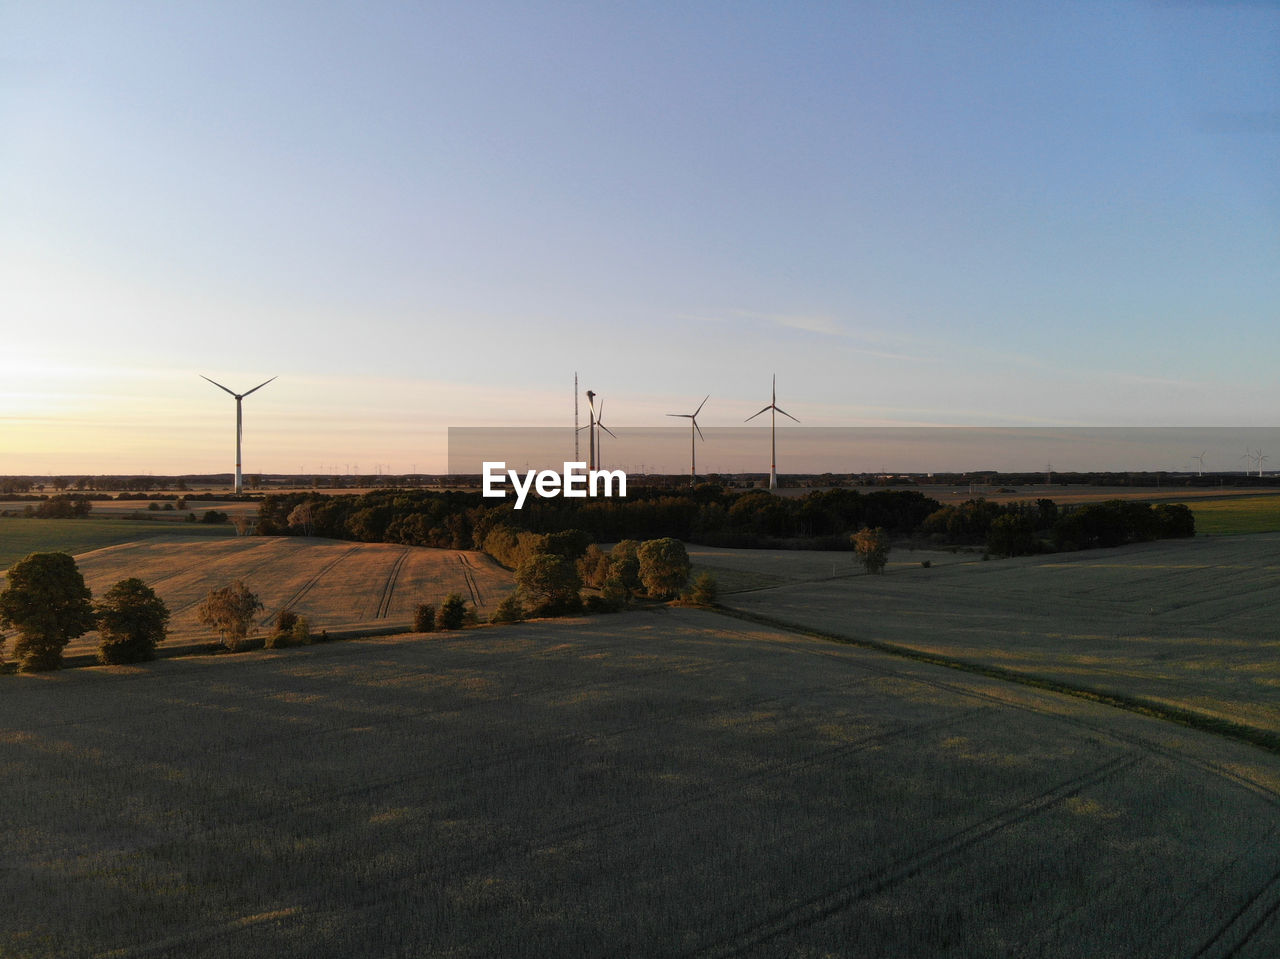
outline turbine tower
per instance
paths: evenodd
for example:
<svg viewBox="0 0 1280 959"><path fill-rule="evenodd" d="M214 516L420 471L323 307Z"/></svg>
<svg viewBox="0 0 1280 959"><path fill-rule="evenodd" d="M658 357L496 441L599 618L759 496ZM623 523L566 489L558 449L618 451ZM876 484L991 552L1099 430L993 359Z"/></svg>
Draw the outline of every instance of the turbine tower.
<svg viewBox="0 0 1280 959"><path fill-rule="evenodd" d="M242 435L242 399L256 391L274 380L275 376L242 394L238 394L221 384L201 374L204 379L223 390L233 397L236 403L236 449L234 491L237 495L242 492L243 487L241 455Z"/></svg>
<svg viewBox="0 0 1280 959"><path fill-rule="evenodd" d="M767 411L771 411L771 463L769 489L774 491L777 487L776 456L776 413L781 413L799 423L800 421L783 410L776 405L776 374L774 374L771 400L770 404L748 418L743 422L747 422Z"/></svg>
<svg viewBox="0 0 1280 959"><path fill-rule="evenodd" d="M691 487L696 485L696 449L695 430L696 437L705 440L696 421L696 417L709 399L708 394L693 414L666 414L675 417L691 419Z"/></svg>

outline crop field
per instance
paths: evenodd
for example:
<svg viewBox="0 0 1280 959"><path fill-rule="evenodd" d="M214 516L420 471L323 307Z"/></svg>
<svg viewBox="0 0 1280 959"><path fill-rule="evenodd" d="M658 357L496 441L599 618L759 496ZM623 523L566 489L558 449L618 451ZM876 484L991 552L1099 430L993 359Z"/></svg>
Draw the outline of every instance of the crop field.
<svg viewBox="0 0 1280 959"><path fill-rule="evenodd" d="M1280 533L1235 537L1203 537L1084 552L920 568L918 564L889 569L885 576L850 575L741 591L721 596L726 606L834 636L891 645L1178 708L1272 733L1280 733ZM757 569L767 574L768 560L759 558ZM750 565L749 554L737 562Z"/></svg>
<svg viewBox="0 0 1280 959"><path fill-rule="evenodd" d="M1250 496L1239 496L1185 501L1195 516L1197 534L1230 534L1272 532L1280 531L1280 495L1269 494Z"/></svg>
<svg viewBox="0 0 1280 959"><path fill-rule="evenodd" d="M498 604L512 589L512 576L483 553L381 544L369 544L300 537L236 537L214 540L173 536L160 540L127 543L76 555L76 562L95 597L124 577L138 577L154 589L171 609L170 640L217 638L196 620L196 609L209 591L241 578L265 605L258 622L265 627L281 609L288 608L308 618L313 630L375 625L411 626L414 608L421 603L438 604L449 592L458 592L482 611ZM96 645L96 635L90 633L68 648L68 653Z"/></svg>
<svg viewBox="0 0 1280 959"><path fill-rule="evenodd" d="M0 704L0 804L10 812L5 851L6 901L0 953L7 957L485 956L981 956L1272 957L1280 948L1280 758L1260 750L1120 710L689 610L663 611L378 640L5 678Z"/></svg>
<svg viewBox="0 0 1280 959"><path fill-rule="evenodd" d="M236 535L231 525L182 524L179 528L169 521L131 520L120 518L97 518L91 517L76 519L38 519L15 517L0 517L0 571L33 552L58 551L76 554L112 545L170 537L180 533L187 540L227 539Z"/></svg>

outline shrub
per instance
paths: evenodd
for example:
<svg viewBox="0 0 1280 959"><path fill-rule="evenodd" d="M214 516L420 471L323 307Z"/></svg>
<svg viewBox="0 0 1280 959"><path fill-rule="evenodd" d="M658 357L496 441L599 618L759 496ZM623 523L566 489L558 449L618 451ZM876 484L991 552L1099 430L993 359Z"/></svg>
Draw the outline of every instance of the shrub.
<svg viewBox="0 0 1280 959"><path fill-rule="evenodd" d="M415 610L413 625L414 632L433 632L436 627L436 610L434 606L429 604L419 604Z"/></svg>
<svg viewBox="0 0 1280 959"><path fill-rule="evenodd" d="M617 613L622 607L622 603L611 599L602 594L588 594L583 601L586 613Z"/></svg>
<svg viewBox="0 0 1280 959"><path fill-rule="evenodd" d="M227 513L211 509L203 514L200 522L207 524L220 524L229 522L229 517Z"/></svg>
<svg viewBox="0 0 1280 959"><path fill-rule="evenodd" d="M496 608L490 618L491 622L498 623L504 623L519 622L525 618L525 612L517 592L512 591Z"/></svg>
<svg viewBox="0 0 1280 959"><path fill-rule="evenodd" d="M291 640L294 645L309 645L312 641L310 627L307 619L302 616L298 616L291 629Z"/></svg>
<svg viewBox="0 0 1280 959"><path fill-rule="evenodd" d="M882 574L886 565L890 549L889 537L883 527L874 528L864 527L851 537L856 555L868 574Z"/></svg>
<svg viewBox="0 0 1280 959"><path fill-rule="evenodd" d="M466 614L466 604L461 595L455 592L447 595L440 605L437 622L440 628L446 630L456 630L462 628Z"/></svg>
<svg viewBox="0 0 1280 959"><path fill-rule="evenodd" d="M108 590L101 601L95 604L94 613L100 637L99 660L105 664L119 664L154 660L156 646L166 638L170 611L154 591L138 578L130 578L118 582Z"/></svg>
<svg viewBox="0 0 1280 959"><path fill-rule="evenodd" d="M578 571L584 585L599 589L603 586L610 573L610 556L594 543L588 546L584 554L577 562Z"/></svg>
<svg viewBox="0 0 1280 959"><path fill-rule="evenodd" d="M700 606L710 606L715 604L718 590L716 580L708 572L703 572L695 579L690 597L693 603Z"/></svg>

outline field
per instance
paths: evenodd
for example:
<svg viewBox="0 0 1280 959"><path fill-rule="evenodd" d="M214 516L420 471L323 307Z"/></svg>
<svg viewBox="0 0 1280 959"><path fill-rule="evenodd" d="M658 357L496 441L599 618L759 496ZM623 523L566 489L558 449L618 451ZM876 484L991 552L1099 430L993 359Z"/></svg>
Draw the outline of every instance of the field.
<svg viewBox="0 0 1280 959"><path fill-rule="evenodd" d="M108 546L171 536L178 532L187 538L224 539L236 535L231 525L184 524L177 526L171 521L131 520L120 518L99 518L91 516L83 519L35 519L15 517L0 517L0 571L33 552L58 551L76 554Z"/></svg>
<svg viewBox="0 0 1280 959"><path fill-rule="evenodd" d="M1272 532L1280 531L1280 494L1253 495L1186 501L1195 516L1197 533L1204 534L1230 534Z"/></svg>
<svg viewBox="0 0 1280 959"><path fill-rule="evenodd" d="M846 574L834 579L826 575L727 594L721 601L734 609L838 637L883 644L1126 697L1137 697L1171 708L1182 708L1272 734L1280 734L1280 599L1280 533L1142 544L1114 549L983 562L970 554L966 562L928 568L907 561L882 576L862 576L845 553ZM770 574L768 559L745 552L693 549L694 563L713 572L753 566L758 577ZM904 552L890 557L904 560L913 554Z"/></svg>
<svg viewBox="0 0 1280 959"><path fill-rule="evenodd" d="M497 605L512 589L512 576L483 553L296 537L237 537L211 540L173 536L112 546L76 555L77 564L95 597L126 576L138 576L158 593L171 610L170 634L174 641L217 638L196 620L196 608L210 590L241 578L264 602L258 625L267 626L284 607L306 617L314 630L395 625L408 630L418 603L438 604L449 592L458 592L483 612ZM68 648L68 653L96 646L96 634L89 634Z"/></svg>
<svg viewBox="0 0 1280 959"><path fill-rule="evenodd" d="M595 956L1135 956L1270 957L1280 952L1280 761L1274 755L1127 712L689 610L672 610L430 636L385 638L288 650L6 678L0 705L0 801L10 813L5 855L6 922L0 925L0 953L7 957Z"/></svg>

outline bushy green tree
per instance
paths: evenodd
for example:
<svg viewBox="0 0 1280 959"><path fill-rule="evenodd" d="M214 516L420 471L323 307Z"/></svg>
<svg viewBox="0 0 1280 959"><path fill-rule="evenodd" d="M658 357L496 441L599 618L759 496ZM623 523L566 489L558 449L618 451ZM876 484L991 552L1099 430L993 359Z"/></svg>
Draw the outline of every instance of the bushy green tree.
<svg viewBox="0 0 1280 959"><path fill-rule="evenodd" d="M640 578L638 552L640 544L637 540L625 539L616 544L609 554L610 563L609 578L616 579L618 583L632 594L643 588Z"/></svg>
<svg viewBox="0 0 1280 959"><path fill-rule="evenodd" d="M0 594L0 626L14 627L19 632L13 651L24 671L35 671L60 668L63 649L71 639L80 636L95 626L90 592L72 557L65 552L32 553L7 571L7 586Z"/></svg>
<svg viewBox="0 0 1280 959"><path fill-rule="evenodd" d="M886 565L890 549L890 541L887 533L881 526L874 529L865 526L851 537L855 552L868 574L882 574Z"/></svg>
<svg viewBox="0 0 1280 959"><path fill-rule="evenodd" d="M578 571L584 585L597 589L602 588L610 573L610 556L594 543L588 546L583 555L577 562Z"/></svg>
<svg viewBox="0 0 1280 959"><path fill-rule="evenodd" d="M517 591L513 591L496 607L489 620L494 623L507 623L518 622L524 619L525 612Z"/></svg>
<svg viewBox="0 0 1280 959"><path fill-rule="evenodd" d="M1039 541L1036 536L1033 522L1029 516L1009 513L998 517L991 522L986 539L986 549L993 554L1003 556L1020 556L1034 554L1039 550Z"/></svg>
<svg viewBox="0 0 1280 959"><path fill-rule="evenodd" d="M170 612L163 600L139 578L128 578L113 585L93 607L100 639L99 658L102 663L117 664L154 660L156 646L166 638Z"/></svg>
<svg viewBox="0 0 1280 959"><path fill-rule="evenodd" d="M448 594L442 602L438 612L437 623L440 628L446 630L455 630L463 627L466 616L466 604L461 595L456 592Z"/></svg>
<svg viewBox="0 0 1280 959"><path fill-rule="evenodd" d="M224 645L234 653L250 633L255 615L264 608L256 594L252 593L242 580L237 579L231 585L210 591L197 609L197 618L202 624L218 630Z"/></svg>
<svg viewBox="0 0 1280 959"><path fill-rule="evenodd" d="M519 593L531 600L534 615L557 615L578 611L581 607L579 594L582 584L574 562L560 555L548 554L538 554L525 559L516 570L515 580Z"/></svg>
<svg viewBox="0 0 1280 959"><path fill-rule="evenodd" d="M648 594L655 598L667 598L677 595L686 584L690 574L690 563L687 551L681 541L668 537L642 542L637 551L640 580Z"/></svg>

